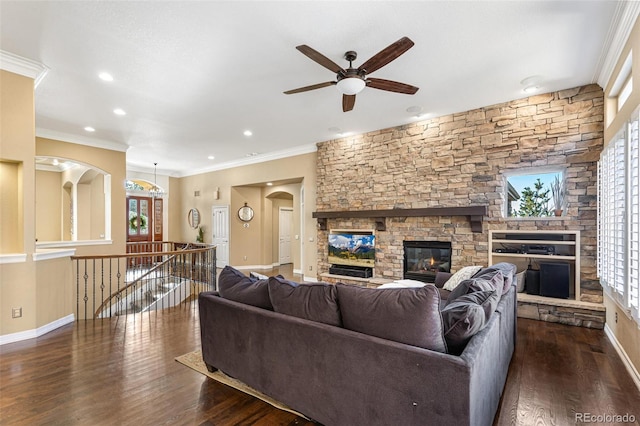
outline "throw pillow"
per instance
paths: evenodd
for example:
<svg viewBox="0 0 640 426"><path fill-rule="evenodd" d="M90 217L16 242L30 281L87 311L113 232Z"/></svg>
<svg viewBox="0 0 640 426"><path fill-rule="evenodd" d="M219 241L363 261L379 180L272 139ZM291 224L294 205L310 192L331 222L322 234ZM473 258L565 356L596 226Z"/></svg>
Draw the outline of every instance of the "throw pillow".
<svg viewBox="0 0 640 426"><path fill-rule="evenodd" d="M419 288L373 289L338 283L336 287L338 292L338 299L343 325L347 329L382 338L445 353L446 345L443 334L442 320L439 307L440 299L438 291L432 283Z"/></svg>
<svg viewBox="0 0 640 426"><path fill-rule="evenodd" d="M480 270L483 268L480 266L466 266L461 269L451 276L444 284L443 289L450 291L452 291L463 281L470 278Z"/></svg>
<svg viewBox="0 0 640 426"><path fill-rule="evenodd" d="M266 309L273 310L268 289L268 280L259 280L248 277L236 269L230 266L226 266L220 273L218 280L218 289L221 297L238 302Z"/></svg>
<svg viewBox="0 0 640 426"><path fill-rule="evenodd" d="M447 299L447 305L458 298L466 294L478 291L496 290L499 298L501 296L503 287L503 278L502 274L499 270L495 270L486 273L479 277L475 277L464 281L453 290L449 295Z"/></svg>
<svg viewBox="0 0 640 426"><path fill-rule="evenodd" d="M426 283L416 280L406 279L398 280L378 286L377 289L398 288L417 288L425 286Z"/></svg>
<svg viewBox="0 0 640 426"><path fill-rule="evenodd" d="M499 296L495 290L490 290L486 291L479 291L462 296L445 307L442 311L444 330L444 334L447 344L450 353L458 355L460 354L470 339L485 326L491 313L495 310L499 301Z"/></svg>
<svg viewBox="0 0 640 426"><path fill-rule="evenodd" d="M250 275L251 278L260 279L268 279L268 276L261 274L257 272L251 272Z"/></svg>
<svg viewBox="0 0 640 426"><path fill-rule="evenodd" d="M287 280L281 277L269 277L268 284L269 295L275 312L336 326L341 326L341 319L337 299L337 291L334 285L326 283L298 283Z"/></svg>

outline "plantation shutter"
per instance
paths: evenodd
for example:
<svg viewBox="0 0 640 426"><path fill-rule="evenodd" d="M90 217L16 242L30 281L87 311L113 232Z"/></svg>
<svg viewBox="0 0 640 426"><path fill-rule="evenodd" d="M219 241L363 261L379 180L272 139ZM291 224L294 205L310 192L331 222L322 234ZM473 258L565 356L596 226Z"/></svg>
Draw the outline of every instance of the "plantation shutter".
<svg viewBox="0 0 640 426"><path fill-rule="evenodd" d="M597 272L604 290L633 316L637 323L640 324L640 107L633 114L631 119L602 152L598 167L598 221Z"/></svg>
<svg viewBox="0 0 640 426"><path fill-rule="evenodd" d="M599 184L600 194L599 207L600 227L600 238L598 242L598 263L601 282L612 297L624 304L626 259L625 258L626 251L625 224L626 220L625 191L625 129L617 134L613 140L602 153L599 166Z"/></svg>
<svg viewBox="0 0 640 426"><path fill-rule="evenodd" d="M628 254L628 280L629 284L628 293L629 306L635 319L640 322L640 221L640 146L639 137L640 115L640 109L635 112L629 125L628 162L629 177L628 188L628 200L629 210L628 225L629 231Z"/></svg>

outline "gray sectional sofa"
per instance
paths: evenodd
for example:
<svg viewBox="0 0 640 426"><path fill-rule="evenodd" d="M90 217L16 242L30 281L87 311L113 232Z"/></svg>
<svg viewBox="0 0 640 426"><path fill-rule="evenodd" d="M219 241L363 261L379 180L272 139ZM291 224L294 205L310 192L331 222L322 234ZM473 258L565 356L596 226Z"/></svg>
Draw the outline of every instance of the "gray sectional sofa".
<svg viewBox="0 0 640 426"><path fill-rule="evenodd" d="M509 272L465 281L456 298L458 307L450 300L443 303L440 299L451 295L429 284L421 288L399 289L370 289L338 284L297 284L276 276L263 281L249 278L234 270L225 268L219 279L220 292L201 292L199 301L203 358L211 372L218 369L302 413L310 419L325 425L491 425L500 401L515 343L516 325L516 290ZM498 303L485 305L474 311L491 310L480 328L457 349L459 354L448 353L450 340L443 337L447 330L459 326L445 310L448 304L458 310L465 297L478 298L490 281L501 286ZM398 315L398 311L407 312L408 319ZM469 330L468 317L462 326Z"/></svg>

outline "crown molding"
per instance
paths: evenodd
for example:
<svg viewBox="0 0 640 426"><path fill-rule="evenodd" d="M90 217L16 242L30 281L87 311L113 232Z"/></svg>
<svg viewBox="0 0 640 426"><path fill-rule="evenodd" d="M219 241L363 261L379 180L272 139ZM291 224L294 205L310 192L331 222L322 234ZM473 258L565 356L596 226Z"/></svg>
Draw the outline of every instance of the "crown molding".
<svg viewBox="0 0 640 426"><path fill-rule="evenodd" d="M184 173L180 173L178 177L185 177L190 176L237 167L255 164L300 155L311 153L317 151L317 144L307 144L288 149L267 153L260 155L245 158L222 163L210 167L188 171Z"/></svg>
<svg viewBox="0 0 640 426"><path fill-rule="evenodd" d="M71 143L99 148L116 151L125 152L128 150L129 146L123 143L93 138L49 130L49 129L36 128L36 136L43 138L56 140Z"/></svg>
<svg viewBox="0 0 640 426"><path fill-rule="evenodd" d="M595 71L593 81L605 89L611 78L612 74L626 44L637 19L640 15L640 2L636 1L624 1L617 4L607 37L604 44L598 65Z"/></svg>
<svg viewBox="0 0 640 426"><path fill-rule="evenodd" d="M37 88L39 84L49 71L49 68L43 64L29 59L24 58L6 51L0 50L0 69L34 79L34 88Z"/></svg>

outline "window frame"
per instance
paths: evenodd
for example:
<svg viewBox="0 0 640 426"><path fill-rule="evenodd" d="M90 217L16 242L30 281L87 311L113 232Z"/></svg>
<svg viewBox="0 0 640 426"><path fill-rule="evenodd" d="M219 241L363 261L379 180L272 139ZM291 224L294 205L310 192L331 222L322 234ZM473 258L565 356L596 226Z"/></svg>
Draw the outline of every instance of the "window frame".
<svg viewBox="0 0 640 426"><path fill-rule="evenodd" d="M640 108L638 106L602 152L598 164L598 206L597 249L597 273L604 291L640 326L640 143Z"/></svg>
<svg viewBox="0 0 640 426"><path fill-rule="evenodd" d="M552 166L542 166L521 168L521 169L505 171L503 175L504 188L503 193L504 201L502 211L505 219L510 220L538 220L542 219L547 220L557 218L559 218L553 215L548 216L525 216L509 215L509 179L513 177L528 176L534 176L559 173L561 177L563 186L564 186L565 196L564 208L567 209L566 193L567 191L567 166L554 165ZM553 197L550 202L553 203Z"/></svg>

